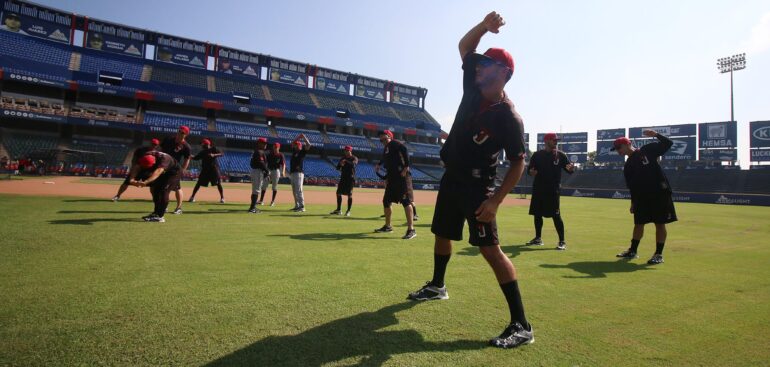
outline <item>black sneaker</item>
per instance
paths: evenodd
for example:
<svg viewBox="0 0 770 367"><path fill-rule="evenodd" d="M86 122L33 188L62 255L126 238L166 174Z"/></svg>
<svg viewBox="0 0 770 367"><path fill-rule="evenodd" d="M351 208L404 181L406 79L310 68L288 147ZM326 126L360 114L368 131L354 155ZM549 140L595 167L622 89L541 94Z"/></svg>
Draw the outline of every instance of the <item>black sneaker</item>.
<svg viewBox="0 0 770 367"><path fill-rule="evenodd" d="M566 242L564 241L559 241L559 242L556 248L558 250L566 250Z"/></svg>
<svg viewBox="0 0 770 367"><path fill-rule="evenodd" d="M340 215L342 214L340 210L338 209L336 210L335 210L329 213L331 215Z"/></svg>
<svg viewBox="0 0 770 367"><path fill-rule="evenodd" d="M249 209L248 212L253 214L257 214L261 212L260 210L255 207L253 207Z"/></svg>
<svg viewBox="0 0 770 367"><path fill-rule="evenodd" d="M407 240L414 238L415 236L416 238L416 233L415 229L409 229L405 232L407 233L401 238Z"/></svg>
<svg viewBox="0 0 770 367"><path fill-rule="evenodd" d="M158 215L154 213L150 213L149 215L141 217L145 221L150 221L151 218L158 217Z"/></svg>
<svg viewBox="0 0 770 367"><path fill-rule="evenodd" d="M415 301L436 300L445 300L449 298L447 293L446 286L442 287L437 287L431 284L431 281L427 281L425 285L416 291L408 294L407 299Z"/></svg>
<svg viewBox="0 0 770 367"><path fill-rule="evenodd" d="M621 258L629 259L633 259L637 258L637 253L632 251L629 249L630 250L626 250L616 255L616 257Z"/></svg>
<svg viewBox="0 0 770 367"><path fill-rule="evenodd" d="M519 347L519 346L533 343L534 339L533 330L531 325L529 325L529 330L527 330L518 322L514 322L505 328L505 329L499 336L494 338L489 341L490 346L507 349Z"/></svg>
<svg viewBox="0 0 770 367"><path fill-rule="evenodd" d="M663 254L654 254L647 263L647 264L652 265L660 264L664 262L662 255Z"/></svg>
<svg viewBox="0 0 770 367"><path fill-rule="evenodd" d="M543 246L543 242L541 238L537 237L534 238L525 244L525 245L532 246Z"/></svg>
<svg viewBox="0 0 770 367"><path fill-rule="evenodd" d="M374 233L388 233L393 231L393 229L391 226L383 225L381 228L375 229Z"/></svg>

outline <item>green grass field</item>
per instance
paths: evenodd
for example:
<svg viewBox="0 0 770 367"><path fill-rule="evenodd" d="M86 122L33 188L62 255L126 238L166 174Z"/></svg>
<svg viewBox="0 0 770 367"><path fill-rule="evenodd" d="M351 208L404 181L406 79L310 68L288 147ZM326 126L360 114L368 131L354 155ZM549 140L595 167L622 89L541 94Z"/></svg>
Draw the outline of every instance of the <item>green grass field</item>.
<svg viewBox="0 0 770 367"><path fill-rule="evenodd" d="M545 247L530 248L519 245L532 237L532 223L525 207L506 207L498 214L503 248L517 267L528 317L535 327L536 343L514 350L487 348L484 342L501 331L508 319L505 301L490 269L475 248L457 242L447 275L450 300L421 303L405 302L406 294L422 285L432 275L431 207L422 205L417 239L403 242L403 213L396 210L396 234L373 234L381 224L379 206L357 206L351 218L326 216L331 207L310 207L303 215L267 207L260 215L247 215L245 204L187 204L183 216L169 215L166 223L143 223L138 218L152 210L150 201L113 202L81 198L48 198L1 195L0 232L0 365L91 365L408 366L669 366L702 365L746 366L767 365L770 358L770 208L677 203L680 221L670 226L665 265L645 265L654 248L652 226L641 244L639 260L618 262L613 255L627 247L631 229L628 201L578 198L562 198L569 250L555 251L555 231L548 220L544 229Z"/></svg>

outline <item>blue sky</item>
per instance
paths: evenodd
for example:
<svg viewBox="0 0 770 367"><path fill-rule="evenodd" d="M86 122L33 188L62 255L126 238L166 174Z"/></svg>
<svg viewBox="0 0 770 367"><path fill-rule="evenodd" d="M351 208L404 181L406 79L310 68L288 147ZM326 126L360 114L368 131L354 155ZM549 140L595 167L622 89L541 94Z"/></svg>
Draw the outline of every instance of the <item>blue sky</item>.
<svg viewBox="0 0 770 367"><path fill-rule="evenodd" d="M740 158L747 165L748 121L770 120L770 98L766 90L770 82L770 0L727 1L691 0L665 1L462 1L458 0L390 1L334 0L320 1L226 1L136 0L132 1L90 0L68 1L41 0L37 2L92 17L374 77L428 88L426 108L448 132L461 95L461 64L456 42L489 11L496 10L508 21L499 34L486 35L478 51L494 46L507 48L516 60L516 71L506 90L525 120L525 130L532 134L551 131L575 132L588 131L592 141L596 129L720 121L730 120L729 76L718 73L716 59L743 52L747 54L747 69L735 73L735 117L738 122Z"/></svg>

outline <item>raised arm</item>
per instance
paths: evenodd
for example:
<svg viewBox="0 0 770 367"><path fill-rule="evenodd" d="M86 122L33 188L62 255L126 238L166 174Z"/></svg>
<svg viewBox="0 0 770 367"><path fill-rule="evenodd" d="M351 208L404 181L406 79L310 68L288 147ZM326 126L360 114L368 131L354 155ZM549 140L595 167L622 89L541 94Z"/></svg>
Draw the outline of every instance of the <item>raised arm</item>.
<svg viewBox="0 0 770 367"><path fill-rule="evenodd" d="M486 15L483 21L472 28L463 36L459 43L459 51L462 60L470 52L475 51L482 37L488 32L495 33L499 33L499 28L506 24L501 15L493 11Z"/></svg>

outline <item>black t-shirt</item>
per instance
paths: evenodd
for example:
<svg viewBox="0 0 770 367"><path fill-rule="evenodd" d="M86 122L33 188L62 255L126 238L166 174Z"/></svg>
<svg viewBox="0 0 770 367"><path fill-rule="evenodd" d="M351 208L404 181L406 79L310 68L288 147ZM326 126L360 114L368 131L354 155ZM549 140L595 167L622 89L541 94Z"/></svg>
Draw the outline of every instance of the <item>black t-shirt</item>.
<svg viewBox="0 0 770 367"><path fill-rule="evenodd" d="M196 156L191 159L196 160L201 160L201 166L202 170L207 170L217 168L219 167L217 157L211 157L210 154L217 154L222 153L215 147L209 147L211 148L201 150Z"/></svg>
<svg viewBox="0 0 770 367"><path fill-rule="evenodd" d="M470 53L464 57L463 96L452 127L440 154L449 175L463 181L481 180L485 185L494 181L500 151L504 150L509 160L513 161L524 158L526 153L524 139L524 130L522 118L515 110L513 103L504 95L501 101L493 102L485 101L475 81L477 64L484 56L474 53Z"/></svg>
<svg viewBox="0 0 770 367"><path fill-rule="evenodd" d="M292 152L292 156L290 164L290 173L303 172L304 160L308 150L302 149L296 150L296 149Z"/></svg>
<svg viewBox="0 0 770 367"><path fill-rule="evenodd" d="M551 151L541 150L532 154L529 164L528 170L534 168L538 173L534 176L533 189L537 191L558 193L560 188L561 174L562 170L571 174L566 167L570 162L567 156L564 152L557 150Z"/></svg>
<svg viewBox="0 0 770 367"><path fill-rule="evenodd" d="M168 154L172 156L180 166L183 165L187 158L191 156L191 146L185 141L177 144L175 137L171 136L164 138L160 145L160 151Z"/></svg>
<svg viewBox="0 0 770 367"><path fill-rule="evenodd" d="M267 165L267 161L266 156L264 150L256 149L253 153L250 162L250 168L255 169L261 170L264 172L268 172Z"/></svg>
<svg viewBox="0 0 770 367"><path fill-rule="evenodd" d="M392 139L384 148L381 164L386 170L388 176L400 176L404 168L410 166L410 160L406 146L400 142Z"/></svg>
<svg viewBox="0 0 770 367"><path fill-rule="evenodd" d="M349 157L342 157L339 161L337 165L337 170L341 171L341 179L351 179L355 177L356 166L358 162L358 158L353 155Z"/></svg>
<svg viewBox="0 0 770 367"><path fill-rule="evenodd" d="M267 156L267 163L269 170L272 170L281 169L281 166L285 164L285 159L282 153L278 152L279 153L275 153L272 151L269 152Z"/></svg>
<svg viewBox="0 0 770 367"><path fill-rule="evenodd" d="M671 188L667 179L663 171L658 162L658 158L667 152L673 144L671 140L659 134L657 136L658 141L643 146L632 153L628 158L624 167L624 174L627 186L629 188L632 198L640 194L665 193L671 193Z"/></svg>
<svg viewBox="0 0 770 367"><path fill-rule="evenodd" d="M156 160L155 164L151 168L143 170L150 174L159 168L165 169L163 175L174 175L178 173L180 169L178 162L170 155L159 151L151 151L149 154L154 156Z"/></svg>

